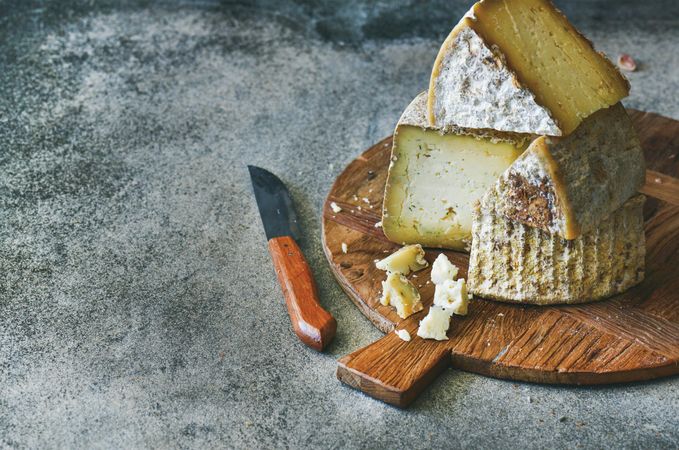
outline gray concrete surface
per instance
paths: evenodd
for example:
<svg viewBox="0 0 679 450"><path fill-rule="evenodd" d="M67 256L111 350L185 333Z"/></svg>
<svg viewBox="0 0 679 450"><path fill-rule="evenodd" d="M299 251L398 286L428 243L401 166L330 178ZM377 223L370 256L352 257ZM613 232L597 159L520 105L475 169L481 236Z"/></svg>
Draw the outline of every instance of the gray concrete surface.
<svg viewBox="0 0 679 450"><path fill-rule="evenodd" d="M408 22L389 32L389 16L377 25L357 7L355 13L363 19L348 38L309 26L309 8L294 2L290 14L211 2L116 3L3 2L0 9L0 447L33 448L441 448L675 448L679 446L679 378L630 385L587 388L543 386L497 380L450 370L405 412L343 387L335 378L336 359L378 338L381 334L355 309L333 280L320 248L321 204L336 174L363 149L389 134L403 106L426 85L429 69L444 31L409 34ZM280 175L290 186L306 234L303 245L314 269L323 303L340 322L336 340L325 355L306 349L291 333L244 165L258 164ZM626 105L679 118L679 21L670 15L633 21L618 13L616 21L582 21L584 31L608 54L631 53L641 64L641 70L630 75L633 89ZM366 37L367 22L382 32Z"/></svg>

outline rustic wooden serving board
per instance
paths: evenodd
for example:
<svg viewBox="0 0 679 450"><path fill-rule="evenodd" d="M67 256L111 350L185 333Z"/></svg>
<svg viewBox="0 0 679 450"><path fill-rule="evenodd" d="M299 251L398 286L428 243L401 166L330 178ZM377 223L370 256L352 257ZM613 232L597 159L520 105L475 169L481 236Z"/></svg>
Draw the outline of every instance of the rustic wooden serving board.
<svg viewBox="0 0 679 450"><path fill-rule="evenodd" d="M630 111L644 149L648 168L646 186L641 190L649 196L645 209L647 252L646 279L642 284L623 294L602 302L573 306L546 307L514 305L474 298L466 317L454 316L448 333L449 341L424 340L416 336L417 327L433 299L434 288L427 268L409 277L420 289L425 310L406 319L400 319L392 309L378 303L385 273L376 269L373 262L400 248L388 240L376 225L379 220L392 140L388 138L373 146L349 164L333 185L325 203L322 222L324 251L337 280L356 306L386 335L372 344L340 359L337 374L341 381L374 397L399 406L407 406L444 368L451 367L494 377L544 383L590 384L613 383L643 380L679 373L679 179L679 122L656 114ZM461 276L466 278L469 255L445 250L449 259L461 269ZM405 343L391 332L395 328L408 330L414 339ZM427 250L427 260L432 263L441 250ZM343 210L335 214L329 205L335 201ZM342 253L341 243L347 243L348 253Z"/></svg>

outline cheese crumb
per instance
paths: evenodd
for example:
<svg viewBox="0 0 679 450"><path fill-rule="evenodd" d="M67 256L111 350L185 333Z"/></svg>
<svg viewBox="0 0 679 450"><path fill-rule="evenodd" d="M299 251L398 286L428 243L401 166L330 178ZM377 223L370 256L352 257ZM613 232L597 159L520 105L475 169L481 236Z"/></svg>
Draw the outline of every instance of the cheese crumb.
<svg viewBox="0 0 679 450"><path fill-rule="evenodd" d="M375 223L374 227L377 228L381 228L382 226L382 221L378 221L380 222Z"/></svg>
<svg viewBox="0 0 679 450"><path fill-rule="evenodd" d="M441 252L432 265L431 280L435 285L439 285L443 283L447 280L455 280L458 273L458 267L451 263L445 254Z"/></svg>
<svg viewBox="0 0 679 450"><path fill-rule="evenodd" d="M334 213L338 213L342 211L342 208L334 202L333 201L330 205L331 208Z"/></svg>
<svg viewBox="0 0 679 450"><path fill-rule="evenodd" d="M405 246L395 252L377 263L376 264L376 268L389 272L400 273L407 276L411 271L418 271L427 267L429 263L424 259L425 253L420 244L414 244Z"/></svg>
<svg viewBox="0 0 679 450"><path fill-rule="evenodd" d="M395 330L395 332L401 340L408 342L411 340L411 337L408 331L404 329L400 329L402 330Z"/></svg>
<svg viewBox="0 0 679 450"><path fill-rule="evenodd" d="M423 306L420 300L420 294L416 287L404 276L399 273L389 272L386 280L382 282L383 293L380 302L382 305L395 307L399 317L406 318L411 315L422 310Z"/></svg>
<svg viewBox="0 0 679 450"><path fill-rule="evenodd" d="M370 204L370 202L368 198L364 197L363 199L362 197L363 202L369 204Z"/></svg>
<svg viewBox="0 0 679 450"><path fill-rule="evenodd" d="M450 316L447 311L440 307L436 306L432 306L429 311L426 317L420 321L417 333L418 336L424 339L434 339L439 341L448 340L447 334L446 333L450 324Z"/></svg>
<svg viewBox="0 0 679 450"><path fill-rule="evenodd" d="M450 314L465 315L468 313L468 307L469 297L468 297L466 281L463 279L453 280L447 279L442 283L436 285L434 297L434 304L443 308Z"/></svg>
<svg viewBox="0 0 679 450"><path fill-rule="evenodd" d="M341 245L342 252L345 254L348 252L348 247L346 243L342 242Z"/></svg>

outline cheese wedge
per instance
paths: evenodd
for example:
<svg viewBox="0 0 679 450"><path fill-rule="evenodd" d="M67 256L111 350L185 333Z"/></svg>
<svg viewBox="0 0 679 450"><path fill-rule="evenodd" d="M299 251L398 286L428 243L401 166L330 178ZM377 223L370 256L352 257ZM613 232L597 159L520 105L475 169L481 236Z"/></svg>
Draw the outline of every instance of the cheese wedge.
<svg viewBox="0 0 679 450"><path fill-rule="evenodd" d="M383 231L389 239L400 244L418 243L424 246L468 251L470 243L473 205L497 180L500 176L527 147L534 136L469 130L449 127L445 134L428 127L425 115L426 107L426 93L421 93L407 108L399 121L394 133L391 162L385 192L382 220Z"/></svg>
<svg viewBox="0 0 679 450"><path fill-rule="evenodd" d="M430 81L428 104L428 118L431 125L442 129L451 125L554 136L567 135L577 128L584 119L598 110L617 103L629 94L629 83L603 54L597 53L593 47L549 0L482 0L474 5L453 30L444 42L435 61Z"/></svg>
<svg viewBox="0 0 679 450"><path fill-rule="evenodd" d="M502 301L541 305L582 303L606 298L624 291L644 280L645 246L642 209L645 199L644 195L637 195L629 200L592 230L574 240L566 240L537 229L510 220L496 213L493 196L484 198L476 208L473 229L473 237L468 276L468 288L476 296Z"/></svg>
<svg viewBox="0 0 679 450"><path fill-rule="evenodd" d="M575 239L580 235L596 228L601 221L636 193L645 181L645 164L642 149L629 117L623 106L619 103L609 108L600 110L589 117L568 137L541 137L532 143L526 152L509 167L495 185L497 197L497 210L508 218L558 235L566 239Z"/></svg>

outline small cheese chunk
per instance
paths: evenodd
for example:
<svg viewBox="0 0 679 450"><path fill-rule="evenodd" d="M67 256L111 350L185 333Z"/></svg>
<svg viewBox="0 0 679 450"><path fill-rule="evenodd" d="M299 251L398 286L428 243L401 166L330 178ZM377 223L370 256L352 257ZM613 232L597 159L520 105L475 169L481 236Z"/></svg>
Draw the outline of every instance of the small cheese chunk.
<svg viewBox="0 0 679 450"><path fill-rule="evenodd" d="M441 252L432 265L431 276L431 281L436 285L441 284L447 280L454 280L458 273L458 267L451 263L445 254Z"/></svg>
<svg viewBox="0 0 679 450"><path fill-rule="evenodd" d="M415 272L425 268L428 266L428 262L424 258L425 254L421 245L416 244L414 245L408 245L403 247L389 256L376 263L376 267L381 270L394 273L399 273L407 276L411 271Z"/></svg>
<svg viewBox="0 0 679 450"><path fill-rule="evenodd" d="M464 279L453 280L447 279L442 283L435 286L434 305L436 305L444 308L451 314L466 315L468 311L468 305L469 299L466 282Z"/></svg>
<svg viewBox="0 0 679 450"><path fill-rule="evenodd" d="M398 337L404 341L409 342L411 339L411 337L408 331L404 329L400 329L402 330L395 330L395 332L398 336Z"/></svg>
<svg viewBox="0 0 679 450"><path fill-rule="evenodd" d="M495 133L491 131L452 129L443 134L439 129L427 128L425 114L426 93L422 93L411 103L403 114L395 130L392 151L392 162L388 172L382 218L383 232L391 241L401 243L418 243L428 247L446 248L464 251L471 236L471 228L474 203L496 182L498 178L531 143L533 136Z"/></svg>
<svg viewBox="0 0 679 450"><path fill-rule="evenodd" d="M450 314L444 309L437 306L432 306L429 311L426 317L420 321L419 327L417 333L418 336L425 339L448 340L446 333L450 324Z"/></svg>
<svg viewBox="0 0 679 450"><path fill-rule="evenodd" d="M331 202L330 206L331 208L334 213L338 213L342 211L342 208L334 202Z"/></svg>
<svg viewBox="0 0 679 450"><path fill-rule="evenodd" d="M342 242L341 245L341 249L344 254L346 254L348 251L348 245L346 243Z"/></svg>
<svg viewBox="0 0 679 450"><path fill-rule="evenodd" d="M382 305L395 307L399 317L406 318L413 314L422 310L423 306L420 300L420 294L416 287L406 278L401 273L393 272L389 272L386 280L382 282L383 293L380 302Z"/></svg>
<svg viewBox="0 0 679 450"><path fill-rule="evenodd" d="M592 45L549 0L482 0L475 4L452 31L443 44L435 61L430 80L428 108L430 123L438 127L454 124L458 126L559 136L570 134L587 117L598 110L613 105L629 94L629 84L609 59L594 49Z"/></svg>

